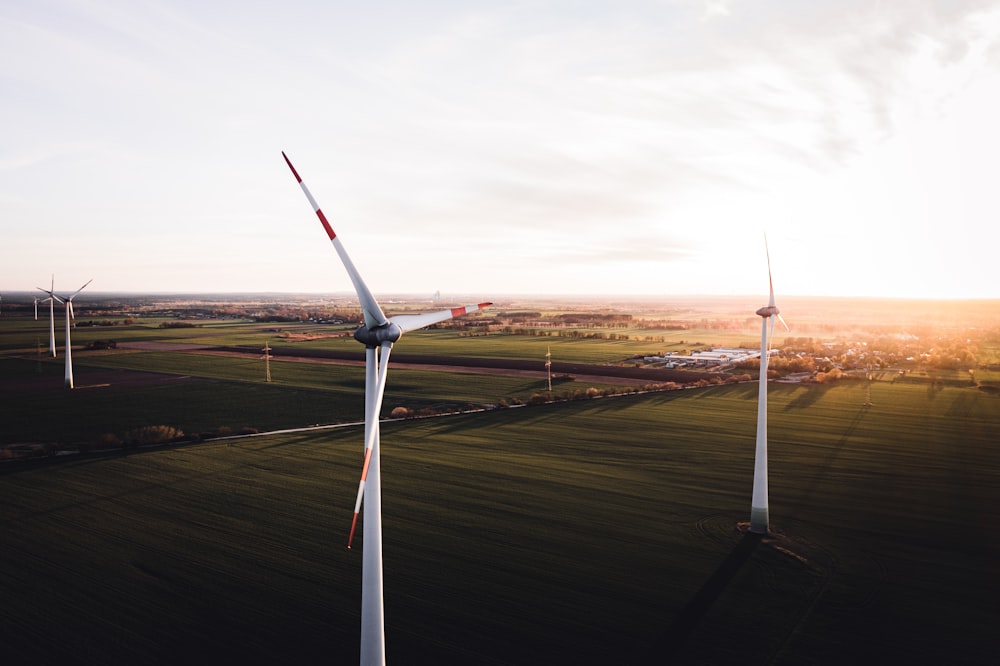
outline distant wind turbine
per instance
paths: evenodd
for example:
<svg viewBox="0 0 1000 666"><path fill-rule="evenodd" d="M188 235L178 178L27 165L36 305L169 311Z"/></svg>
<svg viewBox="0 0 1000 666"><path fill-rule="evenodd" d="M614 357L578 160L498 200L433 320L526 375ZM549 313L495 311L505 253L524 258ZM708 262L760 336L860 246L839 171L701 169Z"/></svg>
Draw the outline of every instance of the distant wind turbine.
<svg viewBox="0 0 1000 666"><path fill-rule="evenodd" d="M767 372L768 360L775 319L779 319L786 328L788 328L776 305L767 243L765 235L765 249L767 257L770 297L768 305L757 310L756 314L762 317L762 325L758 405L754 476L751 512L750 531L759 534L767 534L769 525L768 504L767 432ZM770 322L770 336L767 328Z"/></svg>
<svg viewBox="0 0 1000 666"><path fill-rule="evenodd" d="M51 299L64 303L66 307L66 342L65 365L65 386L70 389L74 388L74 384L71 353L71 328L72 320L76 320L73 310L72 300L93 280L89 280L84 285L70 295L60 297L50 290L39 289L49 294Z"/></svg>
<svg viewBox="0 0 1000 666"><path fill-rule="evenodd" d="M49 352L54 359L57 355L54 333L54 305L57 300L62 303L54 293L54 275L52 275L51 287L48 291L42 288L37 288L50 296L42 301L43 303L48 302L50 306L50 311L49 330L50 334L49 339ZM37 311L36 318L37 320Z"/></svg>
<svg viewBox="0 0 1000 666"><path fill-rule="evenodd" d="M363 524L361 665L385 664L380 473L380 450L379 417L385 389L388 364L392 346L403 334L486 307L492 303L483 303L417 315L399 315L391 319L387 318L366 285L322 211L287 156L282 152L283 157L319 219L353 284L363 312L364 322L354 333L354 338L366 346L365 412L365 445L362 471L348 543L350 549L363 500L366 510Z"/></svg>

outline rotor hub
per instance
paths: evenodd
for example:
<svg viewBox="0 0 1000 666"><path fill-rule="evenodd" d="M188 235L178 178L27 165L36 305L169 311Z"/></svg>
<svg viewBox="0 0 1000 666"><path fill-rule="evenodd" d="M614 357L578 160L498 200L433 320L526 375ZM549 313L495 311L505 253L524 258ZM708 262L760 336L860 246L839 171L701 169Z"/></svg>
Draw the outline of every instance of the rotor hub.
<svg viewBox="0 0 1000 666"><path fill-rule="evenodd" d="M359 327L354 333L354 338L369 348L375 348L386 342L391 343L395 343L402 336L402 330L395 324L390 322L385 325L369 329L365 326Z"/></svg>

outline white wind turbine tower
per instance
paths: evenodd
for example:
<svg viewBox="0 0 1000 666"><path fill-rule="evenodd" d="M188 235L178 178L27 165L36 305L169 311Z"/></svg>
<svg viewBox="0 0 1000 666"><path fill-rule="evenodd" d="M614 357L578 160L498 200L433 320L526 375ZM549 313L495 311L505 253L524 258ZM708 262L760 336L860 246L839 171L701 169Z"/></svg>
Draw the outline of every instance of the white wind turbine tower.
<svg viewBox="0 0 1000 666"><path fill-rule="evenodd" d="M68 296L60 297L50 290L46 290L39 288L49 294L50 299L65 303L66 309L66 342L65 365L65 386L70 389L74 388L71 352L71 322L76 318L73 311L72 300L93 280L89 280L83 286ZM54 354L54 341L53 344L53 356Z"/></svg>
<svg viewBox="0 0 1000 666"><path fill-rule="evenodd" d="M388 319L362 279L322 211L287 156L281 153L321 223L353 283L363 312L364 324L355 331L354 337L366 347L365 414L365 440L364 459L348 544L350 549L363 499L366 508L363 526L361 640L360 663L364 666L372 664L385 664L385 646L383 596L379 417L384 394L389 357L393 344L406 332L415 330L486 307L492 303L483 303L417 315L402 315Z"/></svg>
<svg viewBox="0 0 1000 666"><path fill-rule="evenodd" d="M767 256L770 295L768 305L757 310L756 314L762 317L762 325L757 423L754 476L751 509L750 532L765 535L768 531L768 480L767 457L767 370L771 339L773 332L775 318L780 319L783 325L788 328L776 305L770 267L769 252L765 235L765 248ZM770 336L767 328L770 322Z"/></svg>

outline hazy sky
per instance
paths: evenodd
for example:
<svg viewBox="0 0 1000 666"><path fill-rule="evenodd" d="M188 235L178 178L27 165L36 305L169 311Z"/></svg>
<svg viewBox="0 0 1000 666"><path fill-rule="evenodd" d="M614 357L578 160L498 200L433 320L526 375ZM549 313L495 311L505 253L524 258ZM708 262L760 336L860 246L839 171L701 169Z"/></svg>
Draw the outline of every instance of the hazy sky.
<svg viewBox="0 0 1000 666"><path fill-rule="evenodd" d="M954 297L1000 297L997 161L1000 149L1000 2L895 0L434 1L410 2L135 0L0 0L0 224L3 228L0 292L35 289L55 274L57 290L71 291L91 277L96 291L348 291L351 283L279 153L287 151L375 293L467 293L481 299L509 293L763 294L768 290L762 234L768 233L776 290L786 294Z"/></svg>

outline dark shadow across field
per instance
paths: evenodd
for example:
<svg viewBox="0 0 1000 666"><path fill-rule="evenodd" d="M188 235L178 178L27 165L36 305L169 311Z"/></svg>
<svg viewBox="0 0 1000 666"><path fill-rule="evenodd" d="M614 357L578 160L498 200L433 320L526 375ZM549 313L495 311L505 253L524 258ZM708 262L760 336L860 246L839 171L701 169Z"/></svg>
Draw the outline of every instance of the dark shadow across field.
<svg viewBox="0 0 1000 666"><path fill-rule="evenodd" d="M797 394L785 407L785 411L792 411L804 409L813 405L819 401L828 390L830 386L817 386L813 385L806 387Z"/></svg>
<svg viewBox="0 0 1000 666"><path fill-rule="evenodd" d="M649 649L647 655L649 663L670 663L676 651L682 648L706 615L713 604L722 594L733 579L750 558L761 542L762 535L747 532L694 596L678 613Z"/></svg>
<svg viewBox="0 0 1000 666"><path fill-rule="evenodd" d="M833 465L844 448L850 441L864 417L870 409L866 407L860 407L841 437L822 460L815 464L815 473L810 480L808 486L802 495L800 501L793 504L789 517L790 520L798 519L801 507L808 506L818 488L827 478Z"/></svg>

